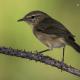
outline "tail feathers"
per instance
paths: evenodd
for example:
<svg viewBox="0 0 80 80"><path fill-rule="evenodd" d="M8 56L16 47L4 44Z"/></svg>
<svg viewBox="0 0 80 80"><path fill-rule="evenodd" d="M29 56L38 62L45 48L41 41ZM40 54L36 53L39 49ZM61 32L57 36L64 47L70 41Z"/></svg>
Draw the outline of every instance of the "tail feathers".
<svg viewBox="0 0 80 80"><path fill-rule="evenodd" d="M80 45L78 45L75 41L71 41L73 42L70 42L70 44L76 51L80 53Z"/></svg>

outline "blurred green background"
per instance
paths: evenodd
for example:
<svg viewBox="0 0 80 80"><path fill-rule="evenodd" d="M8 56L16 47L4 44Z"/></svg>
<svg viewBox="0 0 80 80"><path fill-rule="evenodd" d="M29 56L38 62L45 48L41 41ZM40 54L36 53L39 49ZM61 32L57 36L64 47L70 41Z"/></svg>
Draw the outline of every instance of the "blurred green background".
<svg viewBox="0 0 80 80"><path fill-rule="evenodd" d="M21 18L26 14L31 11L35 10L39 10L43 11L47 13L51 16L64 24L76 37L76 42L80 44L80 0L0 0L0 46L10 47L25 50L23 49L30 51L34 51L38 50L39 51L47 48L40 42L36 39L32 33L30 25L29 25L25 23L18 23L17 20ZM54 67L49 66L41 63L39 62L32 61L24 59L13 57L8 56L0 54L0 80L80 80L80 78L66 72L60 70ZM80 69L80 54L78 54L75 50L68 46L66 47L65 56L65 61L66 63L75 67L79 69ZM50 56L59 60L61 60L62 56L62 48L58 49L54 49L53 51L48 52L45 54L43 55L47 55Z"/></svg>

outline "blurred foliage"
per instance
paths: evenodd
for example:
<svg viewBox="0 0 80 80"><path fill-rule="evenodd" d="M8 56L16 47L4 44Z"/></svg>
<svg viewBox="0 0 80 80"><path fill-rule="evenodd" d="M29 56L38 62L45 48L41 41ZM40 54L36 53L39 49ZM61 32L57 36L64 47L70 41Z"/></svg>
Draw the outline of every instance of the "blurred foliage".
<svg viewBox="0 0 80 80"><path fill-rule="evenodd" d="M39 51L47 48L40 42L36 39L32 33L31 26L25 23L18 23L17 20L21 18L26 14L31 11L35 10L39 10L43 11L47 13L51 16L64 24L76 37L75 37L77 42L80 44L80 39L79 41L80 35L80 0L12 0L0 0L0 46L4 46L9 47L32 51L36 51L37 50ZM73 75L57 69L41 63L27 60L19 58L13 57L8 56L0 54L0 80L80 80L80 78ZM75 67L80 69L80 54L78 54L75 50L68 46L67 48L66 46L65 57L65 61L66 63L71 65ZM61 60L62 56L62 48L58 49L54 49L53 51L47 52L48 53L44 55L47 55L53 57L59 60Z"/></svg>

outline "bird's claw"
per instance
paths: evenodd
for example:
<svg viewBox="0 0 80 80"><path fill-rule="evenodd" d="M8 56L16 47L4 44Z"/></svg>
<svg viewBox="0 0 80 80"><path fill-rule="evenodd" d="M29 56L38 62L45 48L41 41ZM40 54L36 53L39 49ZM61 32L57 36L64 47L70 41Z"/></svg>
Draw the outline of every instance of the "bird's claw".
<svg viewBox="0 0 80 80"><path fill-rule="evenodd" d="M61 69L61 73L63 71L63 67L64 61L62 60L60 65Z"/></svg>

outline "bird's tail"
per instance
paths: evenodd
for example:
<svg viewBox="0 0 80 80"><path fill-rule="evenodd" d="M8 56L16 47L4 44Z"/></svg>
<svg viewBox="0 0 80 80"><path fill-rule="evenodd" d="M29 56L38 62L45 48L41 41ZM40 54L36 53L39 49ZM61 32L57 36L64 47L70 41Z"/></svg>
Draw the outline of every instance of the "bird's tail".
<svg viewBox="0 0 80 80"><path fill-rule="evenodd" d="M71 41L70 44L76 51L80 53L80 45L78 45L75 41Z"/></svg>

